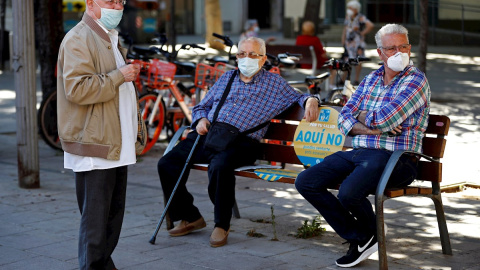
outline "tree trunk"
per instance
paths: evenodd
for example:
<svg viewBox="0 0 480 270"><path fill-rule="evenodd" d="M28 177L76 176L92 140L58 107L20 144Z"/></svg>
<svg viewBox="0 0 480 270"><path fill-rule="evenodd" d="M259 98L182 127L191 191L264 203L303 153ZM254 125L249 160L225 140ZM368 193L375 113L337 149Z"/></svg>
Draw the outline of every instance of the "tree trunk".
<svg viewBox="0 0 480 270"><path fill-rule="evenodd" d="M319 15L321 3L321 0L307 0L304 13L303 21L310 21L314 23L315 27L315 34L318 34L319 22Z"/></svg>
<svg viewBox="0 0 480 270"><path fill-rule="evenodd" d="M40 188L38 149L38 137L36 115L36 88L34 26L34 10L33 3L29 0L12 0L13 22L13 47L12 66L14 75L16 96L16 118L17 156L18 178L19 186L23 188Z"/></svg>
<svg viewBox="0 0 480 270"><path fill-rule="evenodd" d="M427 54L428 32L428 0L421 0L420 3L421 25L419 41L419 61L418 68L426 74L427 68L426 56Z"/></svg>
<svg viewBox="0 0 480 270"><path fill-rule="evenodd" d="M56 0L34 0L35 16L35 39L37 44L39 61L41 72L41 86L43 97L50 91L56 89L56 79L55 72L59 48L64 35L63 24L62 1Z"/></svg>
<svg viewBox="0 0 480 270"><path fill-rule="evenodd" d="M221 42L217 41L215 37L212 36L212 33L215 33L223 35L223 28L221 12L219 0L205 0L205 7L206 29L206 42L209 43L210 47L216 49L222 50L225 46Z"/></svg>

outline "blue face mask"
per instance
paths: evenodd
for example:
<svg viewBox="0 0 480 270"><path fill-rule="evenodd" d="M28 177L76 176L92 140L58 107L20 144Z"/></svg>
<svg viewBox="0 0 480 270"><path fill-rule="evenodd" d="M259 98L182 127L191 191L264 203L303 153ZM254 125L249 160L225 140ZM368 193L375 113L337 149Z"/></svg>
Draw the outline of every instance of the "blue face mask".
<svg viewBox="0 0 480 270"><path fill-rule="evenodd" d="M106 28L110 30L116 28L121 20L123 15L123 8L122 10L110 9L100 7L96 1L94 1L101 9L101 17L102 18L98 19Z"/></svg>

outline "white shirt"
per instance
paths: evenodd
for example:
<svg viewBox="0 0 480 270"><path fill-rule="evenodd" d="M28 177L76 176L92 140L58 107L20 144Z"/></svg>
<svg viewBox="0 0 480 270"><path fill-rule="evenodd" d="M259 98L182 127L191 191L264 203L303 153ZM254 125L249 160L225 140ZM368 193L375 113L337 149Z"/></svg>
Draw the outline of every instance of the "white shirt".
<svg viewBox="0 0 480 270"><path fill-rule="evenodd" d="M70 153L64 152L64 167L67 169L71 169L75 172L88 171L102 169L107 169L134 164L136 163L135 143L137 139L138 126L136 93L132 82L126 82L119 86L119 112L121 128L121 134L117 135L122 137L121 151L119 160L111 160L95 157L88 157L75 155ZM103 25L97 22L107 33L110 38L116 62L117 68L124 66L126 64L118 48L118 32L114 29L108 31Z"/></svg>

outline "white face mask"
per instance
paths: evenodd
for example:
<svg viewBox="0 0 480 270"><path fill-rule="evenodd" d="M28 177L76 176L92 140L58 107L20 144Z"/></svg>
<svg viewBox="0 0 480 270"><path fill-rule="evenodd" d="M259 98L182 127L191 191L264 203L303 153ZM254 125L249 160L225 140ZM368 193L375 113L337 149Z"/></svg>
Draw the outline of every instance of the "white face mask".
<svg viewBox="0 0 480 270"><path fill-rule="evenodd" d="M355 14L354 13L351 9L347 9L347 11L346 12L349 17L351 17Z"/></svg>
<svg viewBox="0 0 480 270"><path fill-rule="evenodd" d="M389 57L387 61L387 66L392 70L396 72L398 72L402 71L408 66L409 62L409 57L407 53L397 52L396 54Z"/></svg>
<svg viewBox="0 0 480 270"><path fill-rule="evenodd" d="M102 18L98 19L106 28L110 30L116 28L121 20L123 15L123 8L122 10L110 9L100 7L97 2L94 0L94 1L100 8L101 10L101 17Z"/></svg>
<svg viewBox="0 0 480 270"><path fill-rule="evenodd" d="M247 77L251 77L260 69L259 64L259 59L254 59L247 57L242 58L238 59L238 67L240 71L243 75Z"/></svg>

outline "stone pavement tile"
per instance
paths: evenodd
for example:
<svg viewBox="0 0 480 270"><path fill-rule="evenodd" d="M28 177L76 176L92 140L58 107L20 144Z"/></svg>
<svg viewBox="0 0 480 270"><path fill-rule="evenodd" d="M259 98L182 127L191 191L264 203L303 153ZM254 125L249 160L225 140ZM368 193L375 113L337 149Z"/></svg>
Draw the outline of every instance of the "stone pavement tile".
<svg viewBox="0 0 480 270"><path fill-rule="evenodd" d="M33 231L35 230L39 230L46 233L50 233L54 235L60 235L66 237L72 238L77 236L80 220L80 216L78 213L72 217L68 216L58 217L54 219L40 221L23 225L24 227L29 228Z"/></svg>
<svg viewBox="0 0 480 270"><path fill-rule="evenodd" d="M40 230L30 230L28 231L22 232L18 234L12 234L0 237L0 245L15 248L24 250L26 249L38 247L68 240L64 236L52 234L53 233L44 232Z"/></svg>
<svg viewBox="0 0 480 270"><path fill-rule="evenodd" d="M55 243L48 245L43 246L29 249L26 250L32 254L36 254L40 256L44 256L62 261L66 261L75 260L78 256L77 252L78 252L78 243L76 239L71 239L65 238L64 241Z"/></svg>
<svg viewBox="0 0 480 270"><path fill-rule="evenodd" d="M42 212L50 214L57 214L64 215L67 213L76 213L79 215L78 209L78 205L75 194L74 190L70 190L67 192L57 193L50 195L42 195L47 197L50 199L43 202L33 203L22 206L26 210Z"/></svg>
<svg viewBox="0 0 480 270"><path fill-rule="evenodd" d="M246 236L245 233L232 233L229 237L229 243L223 247L227 250L234 252L244 253L256 256L265 258L292 251L300 249L301 247L288 242L280 241L273 241L267 238L257 238ZM230 241L231 239L234 241Z"/></svg>
<svg viewBox="0 0 480 270"><path fill-rule="evenodd" d="M393 261L399 264L406 265L420 265L425 267L425 269L444 269L444 267L451 267L451 269L464 269L462 267L478 261L478 257L473 256L469 259L468 254L463 261L461 258L462 254L477 253L480 246L480 242L459 241L451 237L451 242L454 256L444 255L442 252L440 240L437 230L436 235L396 226L389 226L389 231L387 235L387 254L389 261Z"/></svg>
<svg viewBox="0 0 480 270"><path fill-rule="evenodd" d="M26 208L24 209L22 209L18 207L1 203L0 204L0 219L2 219L2 215L6 216L13 213L20 211L27 210ZM1 234L1 230L0 232Z"/></svg>
<svg viewBox="0 0 480 270"><path fill-rule="evenodd" d="M324 268L328 266L335 266L335 260L342 256L334 253L328 247L316 245L308 245L299 249L269 257L273 260L281 260L290 263L289 266L295 265L296 266L313 269L320 269Z"/></svg>
<svg viewBox="0 0 480 270"><path fill-rule="evenodd" d="M14 248L3 246L0 245L0 269L8 269L7 265L15 262L30 259L28 258L38 257L38 255L23 250L19 250Z"/></svg>
<svg viewBox="0 0 480 270"><path fill-rule="evenodd" d="M406 265L410 267L413 266L421 266L421 269L430 269L434 270L441 269L461 269L474 268L479 266L478 256L477 252L473 252L467 255L469 256L455 255L456 256L445 255L440 252L420 252L422 253L412 254L406 257L401 260L395 260L395 263Z"/></svg>
<svg viewBox="0 0 480 270"><path fill-rule="evenodd" d="M195 263L190 263L178 261L172 261L165 259L160 259L162 260L157 260L150 262L138 265L135 265L131 267L121 268L123 270L136 270L140 269L145 270L149 270L170 269L178 269L199 270L203 270L207 269L203 266L196 265Z"/></svg>
<svg viewBox="0 0 480 270"><path fill-rule="evenodd" d="M142 227L148 225L154 224L157 220L157 218L154 213L146 214L148 213L143 213L143 209L141 209L145 206L139 206L135 207L132 207L126 208L126 210L124 218L124 222L122 228L122 229L126 229L138 227ZM160 215L157 217L160 218Z"/></svg>
<svg viewBox="0 0 480 270"><path fill-rule="evenodd" d="M155 246L153 246L147 241L138 242L138 241L130 241L135 239L135 237L127 237L130 239L121 239L121 241L113 253L112 257L118 269L127 269L130 267L138 267L135 269L144 269L138 266L151 262L156 261L161 259L151 253L142 252L142 250L147 250L148 248L152 251ZM160 267L156 269L164 269Z"/></svg>
<svg viewBox="0 0 480 270"><path fill-rule="evenodd" d="M61 269L63 270L78 269L78 263L76 264L71 263L62 261L52 258L41 256L36 257L24 259L7 265L0 265L0 270L20 270L27 269L44 270Z"/></svg>
<svg viewBox="0 0 480 270"><path fill-rule="evenodd" d="M43 221L48 221L57 219L57 216L53 214L44 213L36 211L32 211L28 210L29 211L25 211L14 213L9 214L8 217L9 222L16 224L27 225L25 224L35 223Z"/></svg>
<svg viewBox="0 0 480 270"><path fill-rule="evenodd" d="M2 222L0 222L0 239L2 238L1 237L13 235L17 235L30 231L31 229L22 225L15 224L8 221L8 215L0 215L0 220L2 220Z"/></svg>
<svg viewBox="0 0 480 270"><path fill-rule="evenodd" d="M221 257L217 257L209 259L206 258L195 263L195 264L200 265L208 269L234 270L237 269L249 269L253 270L262 269L277 269L278 265L286 264L284 261L274 260L270 258L266 258L244 253L238 253L240 254L228 255Z"/></svg>
<svg viewBox="0 0 480 270"><path fill-rule="evenodd" d="M174 237L166 239L162 241L156 241L155 248L157 245L163 247L160 249L153 249L150 251L145 251L144 253L154 257L174 262L194 263L200 260L204 260L205 258L210 259L217 257L227 256L232 253L224 247L229 245L219 248L211 248L208 241L210 234L204 234L197 233L182 237ZM194 242L183 242L184 239L191 240L197 238ZM200 237L203 241L197 241Z"/></svg>

